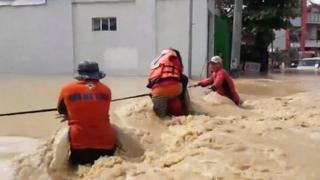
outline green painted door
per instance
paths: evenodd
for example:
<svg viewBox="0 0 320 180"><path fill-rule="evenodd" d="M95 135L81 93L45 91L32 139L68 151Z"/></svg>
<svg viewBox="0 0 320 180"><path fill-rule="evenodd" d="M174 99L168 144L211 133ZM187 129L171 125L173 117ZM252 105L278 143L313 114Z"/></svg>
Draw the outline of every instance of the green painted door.
<svg viewBox="0 0 320 180"><path fill-rule="evenodd" d="M227 21L218 16L215 16L215 21L214 46L214 51L215 55L219 55L222 56L224 64L224 68L229 71L230 71L230 67L231 49L231 31Z"/></svg>

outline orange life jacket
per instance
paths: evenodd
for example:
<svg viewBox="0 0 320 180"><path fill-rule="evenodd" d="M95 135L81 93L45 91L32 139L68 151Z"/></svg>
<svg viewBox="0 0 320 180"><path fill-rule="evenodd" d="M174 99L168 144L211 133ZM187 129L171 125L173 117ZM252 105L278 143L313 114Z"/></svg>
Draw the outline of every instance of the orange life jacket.
<svg viewBox="0 0 320 180"><path fill-rule="evenodd" d="M175 80L179 81L181 77L182 69L182 65L175 52L171 50L165 50L160 56L151 63L151 67L148 80L151 87L155 84L166 80Z"/></svg>

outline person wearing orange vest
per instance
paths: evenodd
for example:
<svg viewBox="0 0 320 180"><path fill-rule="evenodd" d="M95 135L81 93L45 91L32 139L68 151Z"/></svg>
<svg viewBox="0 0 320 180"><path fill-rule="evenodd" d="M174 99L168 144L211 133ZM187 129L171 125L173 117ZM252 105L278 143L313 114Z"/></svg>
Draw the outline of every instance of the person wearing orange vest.
<svg viewBox="0 0 320 180"><path fill-rule="evenodd" d="M153 105L153 110L159 117L163 117L167 115L172 115L176 116L188 114L189 108L189 101L187 89L188 78L182 74L183 68L181 57L179 51L170 48L162 51L159 57L152 61L149 74L147 87L151 89L151 93Z"/></svg>
<svg viewBox="0 0 320 180"><path fill-rule="evenodd" d="M106 155L110 156L114 154L116 147L116 134L109 121L109 108L111 100L111 92L109 87L98 81L106 76L101 70L100 72L97 62L86 60L79 63L78 70L79 75L75 77L76 81L67 84L63 86L60 92L57 109L59 113L65 115L69 126L70 150L71 151L69 159L73 165L82 164L93 164L95 160L102 156Z"/></svg>
<svg viewBox="0 0 320 180"><path fill-rule="evenodd" d="M233 81L229 74L223 69L221 57L217 56L214 56L210 59L209 64L210 68L212 71L212 73L210 77L206 79L202 80L195 85L196 86L200 86L205 87L211 85L211 89L219 94L223 96L225 96L232 100L236 105L240 105L242 101L241 101L239 96L237 92Z"/></svg>

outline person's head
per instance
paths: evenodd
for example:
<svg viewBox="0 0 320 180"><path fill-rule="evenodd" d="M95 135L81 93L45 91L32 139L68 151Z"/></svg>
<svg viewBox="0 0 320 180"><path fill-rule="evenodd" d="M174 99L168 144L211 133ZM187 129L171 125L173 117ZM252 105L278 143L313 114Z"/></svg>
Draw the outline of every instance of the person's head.
<svg viewBox="0 0 320 180"><path fill-rule="evenodd" d="M159 57L155 60L158 60L162 58L163 56L167 56L165 57L170 59L168 60L174 61L179 63L179 67L180 65L182 70L183 68L182 59L179 51L175 49L171 48L167 48L167 49L162 50Z"/></svg>
<svg viewBox="0 0 320 180"><path fill-rule="evenodd" d="M178 59L183 69L183 67L182 58L180 52L176 49L172 48L168 48L168 49L173 51L174 53L175 51L176 56Z"/></svg>
<svg viewBox="0 0 320 180"><path fill-rule="evenodd" d="M214 71L215 71L223 67L223 62L221 57L219 56L214 56L210 59L209 64L210 68Z"/></svg>
<svg viewBox="0 0 320 180"><path fill-rule="evenodd" d="M105 77L105 73L104 72L99 70L99 68L98 63L90 60L84 60L79 63L77 69L78 74L75 78L75 79L80 80L99 80Z"/></svg>
<svg viewBox="0 0 320 180"><path fill-rule="evenodd" d="M182 60L180 52L176 49L172 48L167 48L170 50L174 51L181 63L182 63Z"/></svg>

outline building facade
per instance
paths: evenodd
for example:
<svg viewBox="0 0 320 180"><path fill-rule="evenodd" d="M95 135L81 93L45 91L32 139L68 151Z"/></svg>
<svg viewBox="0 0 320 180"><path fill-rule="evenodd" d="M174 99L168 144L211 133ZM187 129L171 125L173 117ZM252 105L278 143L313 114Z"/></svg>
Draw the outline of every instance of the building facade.
<svg viewBox="0 0 320 180"><path fill-rule="evenodd" d="M150 62L160 53L162 49L170 47L178 49L181 53L186 73L193 76L199 76L207 59L208 43L208 6L213 0L90 0L31 0L35 3L23 4L21 0L14 0L2 5L0 0L0 63L0 73L50 73L57 74L74 72L79 61L86 59L98 61L101 67L108 75L146 75L148 71Z"/></svg>
<svg viewBox="0 0 320 180"><path fill-rule="evenodd" d="M290 50L295 50L300 53L300 57L320 56L320 6L315 4L312 4L307 7L305 13L303 10L302 13L306 15L305 25L303 25L303 17L299 17L292 20L291 21L291 25L292 23L293 27L287 30L285 34L285 49ZM306 33L302 37L302 32ZM303 29L302 26L306 26Z"/></svg>

